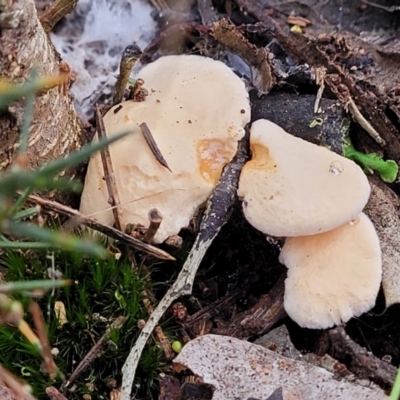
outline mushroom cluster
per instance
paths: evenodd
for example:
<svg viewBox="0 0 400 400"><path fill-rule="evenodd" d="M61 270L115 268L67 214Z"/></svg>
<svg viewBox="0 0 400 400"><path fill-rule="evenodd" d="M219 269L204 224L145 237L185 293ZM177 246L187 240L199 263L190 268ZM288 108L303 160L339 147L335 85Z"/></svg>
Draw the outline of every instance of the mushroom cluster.
<svg viewBox="0 0 400 400"><path fill-rule="evenodd" d="M270 121L260 120L252 124L250 137L252 157L243 168L240 179L238 194L243 200L244 215L253 226L267 235L287 238L279 259L288 268L284 304L287 314L302 327L315 328L327 328L359 315L373 307L380 286L381 274L381 255L379 241L372 224L362 212L370 194L370 186L364 173L355 163L328 150L292 136ZM142 69L139 75L144 82L149 94L144 102L127 101L113 107L103 118L108 137L127 130L132 133L111 145L110 152L123 215L129 223L147 225L148 211L156 208L164 219L154 238L154 243L160 243L189 225L190 220L209 196L218 181L223 168L235 155L238 142L244 135L244 127L250 120L250 103L244 83L224 63L204 57L191 55L162 57ZM115 221L108 200L108 194L100 154L95 154L90 161L81 200L80 212L95 218L104 224L112 225ZM143 123L147 125L165 162L160 164L142 134L140 127Z"/></svg>
<svg viewBox="0 0 400 400"><path fill-rule="evenodd" d="M362 211L370 196L370 186L364 173L354 162L323 148L292 136L270 121L258 120L252 124L250 140L252 159L244 165L240 178L238 194L243 200L243 211L246 218L255 228L268 235L287 237L279 258L288 269L288 276L285 282L284 307L289 316L302 327L322 329L342 323L371 309L374 305L379 290L382 272L381 250L378 237L370 220Z"/></svg>
<svg viewBox="0 0 400 400"><path fill-rule="evenodd" d="M154 238L154 243L160 243L189 225L190 220L200 207L207 199L218 181L223 168L235 155L238 142L244 135L244 128L250 119L250 106L245 84L232 70L223 63L209 58L194 55L164 56L141 69L139 76L145 83L148 94L144 102L127 101L113 107L103 118L107 136L127 131L132 133L109 146L123 215L127 222L147 226L149 209L157 208L164 218ZM103 224L113 225L114 218L108 202L108 194L100 155L96 154L90 160L81 199L80 211L86 215L91 215ZM139 126L146 123L160 152L168 165L169 170L157 160L142 134Z"/></svg>

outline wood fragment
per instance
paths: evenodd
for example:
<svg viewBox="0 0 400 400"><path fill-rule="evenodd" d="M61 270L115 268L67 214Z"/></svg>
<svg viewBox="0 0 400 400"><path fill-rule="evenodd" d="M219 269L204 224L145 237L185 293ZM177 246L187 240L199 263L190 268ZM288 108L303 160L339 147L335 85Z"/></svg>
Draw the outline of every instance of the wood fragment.
<svg viewBox="0 0 400 400"><path fill-rule="evenodd" d="M370 379L377 383L392 386L396 376L397 370L394 366L380 359L352 340L346 333L343 327L337 327L329 330L329 336L331 340L332 348L331 352L334 358L350 361L348 367L357 377Z"/></svg>
<svg viewBox="0 0 400 400"><path fill-rule="evenodd" d="M238 314L230 324L230 327L216 330L217 333L234 337L241 339L246 339L252 336L264 334L270 330L276 323L287 315L283 307L284 283L287 274L283 274L278 280L268 294L262 296L251 309Z"/></svg>
<svg viewBox="0 0 400 400"><path fill-rule="evenodd" d="M47 387L45 391L50 400L68 400L65 396L58 391L55 387L51 386L49 387Z"/></svg>
<svg viewBox="0 0 400 400"><path fill-rule="evenodd" d="M112 330L116 330L121 329L124 324L127 318L123 316L118 316L106 330L106 331L102 336L95 344L82 360L77 367L73 372L66 383L63 386L63 388L67 388L71 386L71 385L92 363L100 354L103 350L105 345L110 338Z"/></svg>
<svg viewBox="0 0 400 400"><path fill-rule="evenodd" d="M325 82L326 68L322 67L318 68L316 68L316 83L319 87L317 92L316 99L314 105L314 114L317 114L319 110L320 106L321 99L325 88Z"/></svg>
<svg viewBox="0 0 400 400"><path fill-rule="evenodd" d="M158 209L154 208L149 211L148 215L150 223L150 224L144 236L143 241L146 243L150 243L152 242L157 231L162 221L162 215L159 211Z"/></svg>
<svg viewBox="0 0 400 400"><path fill-rule="evenodd" d="M222 19L214 24L211 30L211 35L230 50L241 56L250 67L252 74L252 83L256 88L259 95L268 93L276 82L269 59L270 52L265 48L259 48L247 40L236 28L234 24L227 19Z"/></svg>
<svg viewBox="0 0 400 400"><path fill-rule="evenodd" d="M145 122L144 122L139 125L139 126L144 137L150 149L158 162L172 173L172 171L168 165L157 145L153 136L150 130Z"/></svg>
<svg viewBox="0 0 400 400"><path fill-rule="evenodd" d="M237 298L243 291L242 287L234 290L228 293L221 298L201 309L195 313L191 315L184 318L180 315L178 315L183 313L179 309L181 307L181 303L175 303L174 306L175 306L173 310L177 320L182 322L184 327L192 329L195 324L199 321L205 317L209 319L216 315L220 311L220 307L225 306L223 307L227 309L226 304ZM180 313L176 312L180 311Z"/></svg>
<svg viewBox="0 0 400 400"><path fill-rule="evenodd" d="M122 210L114 172L109 148L110 147L106 146L100 150L101 157L104 173L104 177L106 184L109 198L109 202L112 207L113 214L116 228L123 232L125 231L125 227L126 225L123 220L123 214ZM97 132L99 140L107 139L107 136L105 128L103 119L99 108L96 103L96 118Z"/></svg>
<svg viewBox="0 0 400 400"><path fill-rule="evenodd" d="M228 220L235 200L240 172L248 157L248 134L239 143L237 153L233 159L225 168L218 183L208 201L205 213L204 213L199 233L177 279L160 302L142 330L125 363L122 370L123 376L121 390L121 400L129 400L135 376L138 363L147 340L162 317L167 308L171 305L173 301L180 297L191 293L195 276L199 266L206 252L222 227Z"/></svg>
<svg viewBox="0 0 400 400"><path fill-rule="evenodd" d="M82 224L90 228L98 231L117 240L121 241L127 245L132 247L137 250L142 251L157 258L172 261L176 259L166 252L151 245L147 244L124 233L112 227L100 223L94 219L86 216L78 211L54 201L47 200L35 195L31 195L27 198L29 202L40 205L43 209L55 212L73 218L78 224Z"/></svg>
<svg viewBox="0 0 400 400"><path fill-rule="evenodd" d="M148 96L148 92L146 88L142 87L145 83L143 79L139 78L135 81L134 85L130 85L129 88L128 100L131 100L135 102L141 102L145 101L147 96Z"/></svg>
<svg viewBox="0 0 400 400"><path fill-rule="evenodd" d="M154 331L156 338L159 342L163 350L166 360L172 360L175 356L174 352L169 341L165 335L161 327L158 324L154 329ZM154 308L150 298L155 298L150 291L146 290L141 293L145 298L143 301L143 303L150 317L154 313ZM146 322L142 320L143 326L141 323L141 329L145 328Z"/></svg>
<svg viewBox="0 0 400 400"><path fill-rule="evenodd" d="M140 49L135 43L126 47L123 52L120 63L119 75L116 82L114 91L115 91L112 104L116 105L122 102L124 97L125 90L128 83L131 72L136 62L140 57L142 53Z"/></svg>
<svg viewBox="0 0 400 400"><path fill-rule="evenodd" d="M45 10L43 14L40 17L40 21L45 32L47 33L51 32L55 25L64 17L68 14L72 12L79 0L58 0L54 3L51 6Z"/></svg>
<svg viewBox="0 0 400 400"><path fill-rule="evenodd" d="M177 400L181 399L181 386L180 382L176 377L162 373L159 375L160 391L158 400Z"/></svg>

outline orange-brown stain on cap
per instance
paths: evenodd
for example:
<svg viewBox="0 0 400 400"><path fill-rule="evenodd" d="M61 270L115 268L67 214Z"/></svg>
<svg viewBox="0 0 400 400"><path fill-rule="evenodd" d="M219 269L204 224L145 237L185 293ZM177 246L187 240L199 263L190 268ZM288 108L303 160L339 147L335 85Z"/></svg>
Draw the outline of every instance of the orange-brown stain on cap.
<svg viewBox="0 0 400 400"><path fill-rule="evenodd" d="M246 163L245 168L254 169L272 170L277 168L277 164L271 156L268 147L263 146L258 144L251 145L252 159Z"/></svg>
<svg viewBox="0 0 400 400"><path fill-rule="evenodd" d="M213 184L217 183L221 174L223 167L231 160L235 153L235 149L218 139L204 139L199 141L198 142L196 148L197 157L200 168L200 174L205 181Z"/></svg>

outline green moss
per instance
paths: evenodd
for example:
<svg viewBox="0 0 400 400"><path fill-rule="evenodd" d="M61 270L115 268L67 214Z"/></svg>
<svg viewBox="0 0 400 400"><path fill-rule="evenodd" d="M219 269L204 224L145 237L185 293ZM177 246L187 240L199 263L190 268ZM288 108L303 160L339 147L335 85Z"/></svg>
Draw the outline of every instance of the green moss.
<svg viewBox="0 0 400 400"><path fill-rule="evenodd" d="M126 316L126 322L120 330L113 330L110 339L103 352L80 377L77 382L77 391L68 395L69 399L82 398L82 394L89 392L86 384L90 383L94 390L91 394L93 399L108 398L107 380L111 378L120 379L121 368L138 334L137 320L147 318L147 313L142 304L143 292L146 288L146 281L127 261L116 261L113 257L103 258L86 258L79 254L60 252L55 254L55 269L60 271L64 277L72 280L73 284L69 287L64 287L48 294L39 301L46 320L49 338L52 348L57 348L59 353L54 359L64 376L69 376L82 359L105 332L110 323L120 316ZM41 360L37 352L21 335L18 331L10 327L0 326L0 363L31 384L38 398L43 398L45 388L53 384L45 373L41 371ZM15 281L41 279L45 278L47 269L51 266L51 260L42 252L30 257L28 265L19 253L9 252L0 262L8 281ZM162 365L162 351L151 341L143 355L139 366L137 382L138 391L147 398L151 398L150 393ZM54 310L55 301L61 301L65 307L68 322L60 328ZM27 296L15 295L26 307L30 301Z"/></svg>

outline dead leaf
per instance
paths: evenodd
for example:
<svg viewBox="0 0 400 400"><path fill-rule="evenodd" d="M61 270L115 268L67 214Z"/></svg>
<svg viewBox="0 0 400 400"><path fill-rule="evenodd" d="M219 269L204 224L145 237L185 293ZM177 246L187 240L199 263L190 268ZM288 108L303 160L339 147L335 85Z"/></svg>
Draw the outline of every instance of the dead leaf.
<svg viewBox="0 0 400 400"><path fill-rule="evenodd" d="M56 301L54 305L54 310L56 317L58 321L58 328L62 328L62 326L68 322L66 315L66 311L64 303L60 301Z"/></svg>
<svg viewBox="0 0 400 400"><path fill-rule="evenodd" d="M383 390L372 384L368 388L343 380L337 380L333 373L329 372L322 368L281 356L263 347L230 337L214 335L206 335L195 339L185 345L182 351L174 361L184 365L204 380L204 382L214 386L213 400L227 400L255 398L269 398L277 389L282 388L282 400L299 399L349 400L373 400L388 399Z"/></svg>
<svg viewBox="0 0 400 400"><path fill-rule="evenodd" d="M289 16L287 19L287 23L290 25L296 25L302 28L304 28L310 25L311 25L311 21L309 19L297 16Z"/></svg>

